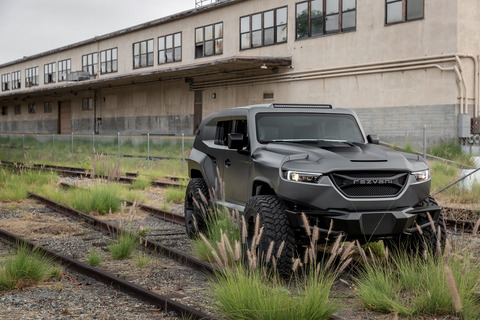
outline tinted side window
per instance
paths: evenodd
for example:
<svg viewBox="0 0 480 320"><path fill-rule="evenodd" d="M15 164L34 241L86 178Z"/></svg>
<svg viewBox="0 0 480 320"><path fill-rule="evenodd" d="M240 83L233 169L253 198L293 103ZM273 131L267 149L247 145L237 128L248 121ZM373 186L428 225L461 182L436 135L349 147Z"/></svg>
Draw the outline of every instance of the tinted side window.
<svg viewBox="0 0 480 320"><path fill-rule="evenodd" d="M229 120L227 121L220 121L217 123L215 139L215 144L227 146L228 142L228 133L242 133L245 141L245 148L248 144L248 139L247 120Z"/></svg>
<svg viewBox="0 0 480 320"><path fill-rule="evenodd" d="M233 122L234 121L231 120L227 121L218 121L217 126L215 138L215 144L222 145L227 145L227 140L228 134L232 132L232 126Z"/></svg>

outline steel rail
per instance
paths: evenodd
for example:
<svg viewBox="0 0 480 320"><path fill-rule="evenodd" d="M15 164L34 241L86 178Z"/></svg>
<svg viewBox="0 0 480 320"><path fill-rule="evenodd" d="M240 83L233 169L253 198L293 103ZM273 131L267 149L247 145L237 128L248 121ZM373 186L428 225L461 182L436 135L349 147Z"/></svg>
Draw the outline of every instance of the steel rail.
<svg viewBox="0 0 480 320"><path fill-rule="evenodd" d="M37 250L41 253L46 255L55 261L63 265L67 268L75 271L92 278L105 284L119 289L134 297L150 303L157 306L167 312L174 311L183 316L194 319L214 319L199 310L198 310L161 295L130 282L122 279L115 275L90 266L82 262L44 247L40 246L21 237L4 230L0 229L0 238L12 244L26 246L31 250Z"/></svg>
<svg viewBox="0 0 480 320"><path fill-rule="evenodd" d="M24 163L19 162L15 162L1 161L0 164L11 167L18 168L29 168L37 170L43 170L48 171L53 170L64 176L77 177L85 177L89 176L92 177L92 173L86 169L80 168L59 166L38 164L29 165ZM181 187L182 185L176 182L158 181L152 181L152 185L158 187ZM118 178L118 181L131 184L137 179L134 178L138 177L138 173L126 173L125 176ZM95 175L95 177L106 178L105 176L101 175Z"/></svg>
<svg viewBox="0 0 480 320"><path fill-rule="evenodd" d="M141 204L136 204L139 208L147 212L160 219L177 224L181 225L185 225L185 216L181 215L171 212L166 211L153 207ZM130 201L124 201L126 200L122 201L126 203L129 205L133 205L134 203Z"/></svg>
<svg viewBox="0 0 480 320"><path fill-rule="evenodd" d="M217 269L210 264L195 258L173 248L168 247L154 241L149 240L141 236L137 235L138 240L145 245L141 246L153 254L161 254L170 258L174 259L191 267L206 273L212 274ZM39 201L57 212L67 215L75 219L80 219L109 234L118 234L125 231L115 226L90 215L36 194L28 192L30 197Z"/></svg>

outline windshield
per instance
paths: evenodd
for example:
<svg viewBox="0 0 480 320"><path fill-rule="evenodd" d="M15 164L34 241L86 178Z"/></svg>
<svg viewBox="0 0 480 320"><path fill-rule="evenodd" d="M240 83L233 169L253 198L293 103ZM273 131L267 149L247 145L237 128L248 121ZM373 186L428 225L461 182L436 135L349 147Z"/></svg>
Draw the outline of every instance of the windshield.
<svg viewBox="0 0 480 320"><path fill-rule="evenodd" d="M257 139L260 143L279 142L314 141L363 142L364 139L360 129L354 117L346 114L298 113L259 113L256 117Z"/></svg>

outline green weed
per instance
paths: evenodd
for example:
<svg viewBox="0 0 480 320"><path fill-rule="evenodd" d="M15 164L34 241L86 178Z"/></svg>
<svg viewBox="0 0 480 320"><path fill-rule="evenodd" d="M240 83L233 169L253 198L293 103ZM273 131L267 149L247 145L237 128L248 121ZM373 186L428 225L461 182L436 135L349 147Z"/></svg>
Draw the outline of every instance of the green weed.
<svg viewBox="0 0 480 320"><path fill-rule="evenodd" d="M109 247L109 251L113 259L117 260L126 259L130 257L133 252L139 245L138 238L137 240L136 236L126 232L121 232L115 240Z"/></svg>

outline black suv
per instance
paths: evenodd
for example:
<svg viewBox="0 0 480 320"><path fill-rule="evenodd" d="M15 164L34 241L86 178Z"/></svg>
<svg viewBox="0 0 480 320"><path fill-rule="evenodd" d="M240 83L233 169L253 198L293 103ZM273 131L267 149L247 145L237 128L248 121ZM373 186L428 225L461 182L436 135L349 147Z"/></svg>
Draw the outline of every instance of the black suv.
<svg viewBox="0 0 480 320"><path fill-rule="evenodd" d="M258 213L264 229L259 247L261 251L267 250L271 240L275 243L274 252L284 241L284 249L276 266L285 272L292 266L292 258L309 240L306 234L302 212L306 215L311 229L316 225L322 234L321 240L330 232L330 238L341 235L350 240L356 239L363 243L381 239L399 244L407 240L417 249L436 248L437 236L427 215L429 211L436 229L440 230L440 242L445 243L445 232L442 210L430 195L430 174L425 160L417 155L399 152L380 146L378 138L372 135L366 137L353 110L336 108L329 105L270 104L228 109L215 113L203 120L198 130L188 162L190 181L186 191L185 206L186 232L192 237L205 227L204 214L198 204L205 201L216 203L243 213L247 224L248 238L253 238L255 218Z"/></svg>

